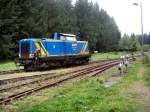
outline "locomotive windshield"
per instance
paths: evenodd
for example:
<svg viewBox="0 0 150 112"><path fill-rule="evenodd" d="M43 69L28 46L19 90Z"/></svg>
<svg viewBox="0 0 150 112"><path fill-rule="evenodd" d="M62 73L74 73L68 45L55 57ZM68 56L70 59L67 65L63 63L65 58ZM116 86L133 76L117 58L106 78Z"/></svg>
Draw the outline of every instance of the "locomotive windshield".
<svg viewBox="0 0 150 112"><path fill-rule="evenodd" d="M77 41L76 38L77 37L68 37L67 35L66 40L71 41Z"/></svg>

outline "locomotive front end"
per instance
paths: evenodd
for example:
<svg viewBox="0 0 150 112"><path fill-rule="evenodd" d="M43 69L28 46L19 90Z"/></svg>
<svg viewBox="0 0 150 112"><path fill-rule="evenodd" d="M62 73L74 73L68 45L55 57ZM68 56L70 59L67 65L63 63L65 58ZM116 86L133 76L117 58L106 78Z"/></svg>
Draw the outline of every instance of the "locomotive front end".
<svg viewBox="0 0 150 112"><path fill-rule="evenodd" d="M32 50L31 47L31 40L29 39L22 39L24 40L20 40L19 43L19 61L20 65L24 66L28 65L32 63L33 55L31 51Z"/></svg>

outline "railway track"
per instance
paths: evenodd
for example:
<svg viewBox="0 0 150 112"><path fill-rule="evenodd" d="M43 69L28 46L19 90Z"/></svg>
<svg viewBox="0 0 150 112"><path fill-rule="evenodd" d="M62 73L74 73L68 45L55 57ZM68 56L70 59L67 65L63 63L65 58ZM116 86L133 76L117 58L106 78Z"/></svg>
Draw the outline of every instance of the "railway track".
<svg viewBox="0 0 150 112"><path fill-rule="evenodd" d="M1 80L0 78L0 92L1 90L1 86L17 82L19 82L19 80L21 84L21 81L25 81L26 80L40 78L44 76L56 74L54 70L53 72L47 70L47 71L32 72L28 72L23 74L25 75L20 74L22 75L17 74L17 76L13 76L9 77L7 74L5 78L5 74L2 78ZM79 66L76 66L75 69L77 70L73 70L71 69L72 72L77 72L75 71L83 70L83 68L85 68L89 66L93 66L91 65L96 64L94 65L98 64L102 63L101 64L112 61L114 61L117 59L112 59L114 60L109 60L97 61L91 62L87 64ZM69 73L71 73L70 71Z"/></svg>
<svg viewBox="0 0 150 112"><path fill-rule="evenodd" d="M79 70L68 73L64 75L55 76L51 76L32 81L29 83L25 83L21 85L16 86L8 88L4 88L0 90L1 92L0 104L6 104L13 100L17 99L24 96L31 94L34 92L50 87L51 87L64 83L66 81L67 81L75 79L82 79L94 76L102 72L107 69L112 67L118 64L120 62L116 60L114 61L112 61L101 64L96 63L95 65L89 66Z"/></svg>
<svg viewBox="0 0 150 112"><path fill-rule="evenodd" d="M92 66L92 68L96 67L98 65L107 64L110 62L98 62L100 63L96 62L98 63L91 63L91 65L88 65L82 68L83 69L78 69L71 72L58 74L54 73L47 73L39 75L29 76L24 78L24 77L15 78L11 79L12 78L4 80L3 81L2 79L0 83L2 84L3 82L3 85L0 86L0 92L2 92L10 89L15 88L29 84L38 82L44 80L56 78L64 75L70 74L75 72L79 72L85 70L91 66ZM92 65L95 64L94 66ZM8 82L8 86L7 84Z"/></svg>
<svg viewBox="0 0 150 112"><path fill-rule="evenodd" d="M11 74L20 73L27 72L23 69L18 69L14 70L10 70L4 71L0 71L0 75L6 75ZM87 63L88 64L96 63L109 61L118 60L116 59L109 59L107 60L95 61ZM40 71L42 70L36 70L34 71L27 71L29 72L33 72ZM50 69L46 69L44 70L42 71L48 71ZM58 69L56 67L53 69Z"/></svg>
<svg viewBox="0 0 150 112"><path fill-rule="evenodd" d="M15 69L17 70L12 70L4 71L0 71L0 75L10 74L19 73L25 72L24 69Z"/></svg>
<svg viewBox="0 0 150 112"><path fill-rule="evenodd" d="M5 75L9 74L13 74L18 73L27 72L23 69L18 69L16 70L12 70L4 71L0 71L0 75L4 75L7 74ZM118 60L118 58L114 59L101 60L101 62L111 61L116 60ZM94 62L89 62L89 64L94 63L99 63L99 61L92 61ZM135 57L139 57L140 55L141 54L136 54ZM38 71L40 70L35 70ZM30 72L32 72L31 70ZM130 57L131 57L131 56L130 55ZM57 69L57 68L56 67L56 69ZM34 71L33 70L33 72L34 72Z"/></svg>

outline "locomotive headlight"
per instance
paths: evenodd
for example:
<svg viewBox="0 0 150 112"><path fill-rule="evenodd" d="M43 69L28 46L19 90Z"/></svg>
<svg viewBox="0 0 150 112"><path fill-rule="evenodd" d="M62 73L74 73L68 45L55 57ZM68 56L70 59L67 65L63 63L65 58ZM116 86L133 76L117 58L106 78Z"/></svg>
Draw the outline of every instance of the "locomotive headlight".
<svg viewBox="0 0 150 112"><path fill-rule="evenodd" d="M19 54L19 59L21 56L19 52Z"/></svg>
<svg viewBox="0 0 150 112"><path fill-rule="evenodd" d="M30 57L33 58L34 56L34 54L30 54Z"/></svg>

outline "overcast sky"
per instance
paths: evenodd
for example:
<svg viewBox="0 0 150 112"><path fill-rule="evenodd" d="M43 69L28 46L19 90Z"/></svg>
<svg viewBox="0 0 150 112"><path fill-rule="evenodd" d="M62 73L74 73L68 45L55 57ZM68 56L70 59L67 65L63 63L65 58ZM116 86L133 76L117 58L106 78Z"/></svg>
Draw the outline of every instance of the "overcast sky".
<svg viewBox="0 0 150 112"><path fill-rule="evenodd" d="M146 33L150 32L150 0L91 0L94 2L97 1L99 4L100 8L101 8L105 9L110 16L113 16L122 34L126 33L129 34L133 33L138 34L142 33L141 32L141 27L140 10L140 6L134 6L133 3L136 2L140 3L140 1L142 1L143 5L143 21L144 33Z"/></svg>

